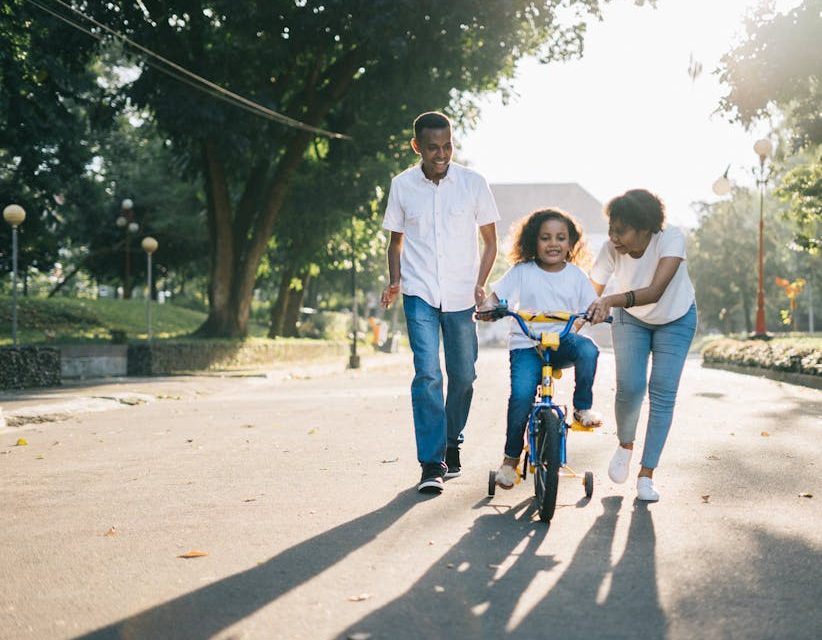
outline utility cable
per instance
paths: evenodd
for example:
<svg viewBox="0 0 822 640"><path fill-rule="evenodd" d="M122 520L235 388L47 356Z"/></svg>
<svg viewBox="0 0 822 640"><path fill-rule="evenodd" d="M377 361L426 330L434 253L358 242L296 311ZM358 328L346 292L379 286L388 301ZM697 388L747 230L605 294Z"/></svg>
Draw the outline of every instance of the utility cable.
<svg viewBox="0 0 822 640"><path fill-rule="evenodd" d="M304 123L272 110L206 79L191 71L156 53L81 12L61 0L55 0L58 4L71 11L128 45L148 56L145 61L149 66L167 75L192 87L252 113L269 119L284 125L318 134L329 138L351 140L350 136L333 132ZM99 41L103 41L103 36L64 16L35 0L24 0L38 8ZM163 67L150 59L155 58L167 66Z"/></svg>

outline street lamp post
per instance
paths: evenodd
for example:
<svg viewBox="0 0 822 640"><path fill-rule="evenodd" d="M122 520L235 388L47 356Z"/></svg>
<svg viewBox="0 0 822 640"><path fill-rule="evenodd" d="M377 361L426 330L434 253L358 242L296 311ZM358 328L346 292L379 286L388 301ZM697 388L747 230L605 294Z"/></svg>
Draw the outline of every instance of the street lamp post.
<svg viewBox="0 0 822 640"><path fill-rule="evenodd" d="M150 342L152 338L151 311L152 291L152 254L158 249L158 241L152 237L148 236L142 240L141 246L147 255L147 278L148 290L146 302L147 335Z"/></svg>
<svg viewBox="0 0 822 640"><path fill-rule="evenodd" d="M125 230L125 270L123 288L123 299L131 299L131 235L135 233L139 230L139 224L133 220L133 201L127 197L121 204L121 214L116 221L116 225Z"/></svg>
<svg viewBox="0 0 822 640"><path fill-rule="evenodd" d="M764 198L766 185L770 176L770 170L766 170L766 161L771 156L773 149L772 143L767 139L760 139L754 145L754 150L759 158L759 170L755 174L756 182L760 192L760 205L758 251L758 274L757 307L754 338L763 339L768 339L766 325L764 303Z"/></svg>
<svg viewBox="0 0 822 640"><path fill-rule="evenodd" d="M352 337L351 352L349 360L349 368L356 369L360 367L360 358L357 352L357 339L358 321L356 271L357 271L356 256L356 234L355 226L352 219L351 235L352 261Z"/></svg>
<svg viewBox="0 0 822 640"><path fill-rule="evenodd" d="M12 322L12 331L13 345L17 347L17 275L18 251L17 228L25 220L26 214L25 210L20 206L16 204L12 204L5 207L3 211L3 216L6 222L10 224L12 228L12 248L13 280Z"/></svg>

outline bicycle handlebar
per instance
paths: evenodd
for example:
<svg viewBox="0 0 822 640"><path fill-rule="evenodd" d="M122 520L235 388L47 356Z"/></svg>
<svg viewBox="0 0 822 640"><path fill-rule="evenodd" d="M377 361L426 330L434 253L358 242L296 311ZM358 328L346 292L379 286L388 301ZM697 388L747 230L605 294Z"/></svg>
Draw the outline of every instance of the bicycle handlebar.
<svg viewBox="0 0 822 640"><path fill-rule="evenodd" d="M572 330L575 320L580 319L590 321L587 311L576 313L564 311L536 312L520 311L511 311L508 307L506 300L501 299L497 305L492 309L474 312L475 319L481 321L495 321L508 316L513 317L517 322L522 332L530 338L538 342L542 340L540 336L534 334L527 325L525 321L536 322L564 322L565 324L559 334L560 340ZM613 322L613 316L608 316L604 321L609 323Z"/></svg>

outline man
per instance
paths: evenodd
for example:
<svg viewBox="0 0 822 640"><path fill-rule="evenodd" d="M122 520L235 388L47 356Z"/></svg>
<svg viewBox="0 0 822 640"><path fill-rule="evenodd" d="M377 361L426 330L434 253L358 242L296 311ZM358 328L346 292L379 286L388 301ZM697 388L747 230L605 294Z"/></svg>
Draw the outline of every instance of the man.
<svg viewBox="0 0 822 640"><path fill-rule="evenodd" d="M478 345L473 310L485 300L484 287L497 253L496 224L500 216L486 180L476 172L452 162L451 122L444 114L427 111L414 120L414 137L410 143L420 162L392 179L383 225L391 234L387 253L390 279L382 295L382 306L389 307L402 291L408 334L414 358L415 374L411 387L412 405L418 460L423 468L418 490L427 493L441 493L445 478L458 476L461 471L459 450L472 398ZM440 330L442 337L448 381L447 398L443 399L443 379L439 358ZM483 241L482 256L478 253L477 228Z"/></svg>

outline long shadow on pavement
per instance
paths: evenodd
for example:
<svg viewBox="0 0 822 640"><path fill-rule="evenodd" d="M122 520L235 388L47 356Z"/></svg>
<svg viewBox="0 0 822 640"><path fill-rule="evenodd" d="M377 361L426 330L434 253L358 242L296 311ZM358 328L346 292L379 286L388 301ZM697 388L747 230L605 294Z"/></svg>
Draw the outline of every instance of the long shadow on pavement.
<svg viewBox="0 0 822 640"><path fill-rule="evenodd" d="M79 637L85 640L137 638L172 638L179 640L208 638L252 614L342 560L348 555L371 541L419 503L417 491L413 488L403 491L381 508L317 535L284 551L252 569L227 577L150 609Z"/></svg>
<svg viewBox="0 0 822 640"><path fill-rule="evenodd" d="M517 515L520 505L501 515L491 514L479 517L472 528L438 564L430 569L408 592L351 626L339 639L369 633L372 640L414 638L498 638L509 636L524 638L644 638L651 640L666 637L667 623L659 602L656 578L654 530L650 512L644 504L636 503L631 519L626 550L616 565L611 566L611 550L622 497L607 497L602 500L604 510L581 541L571 562L564 568L551 556L537 553L549 530L555 536L563 533L532 521L532 511ZM610 588L605 595L603 585L610 577Z"/></svg>

